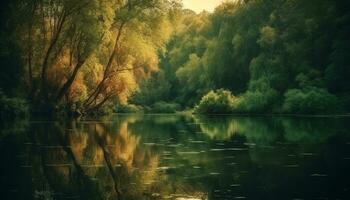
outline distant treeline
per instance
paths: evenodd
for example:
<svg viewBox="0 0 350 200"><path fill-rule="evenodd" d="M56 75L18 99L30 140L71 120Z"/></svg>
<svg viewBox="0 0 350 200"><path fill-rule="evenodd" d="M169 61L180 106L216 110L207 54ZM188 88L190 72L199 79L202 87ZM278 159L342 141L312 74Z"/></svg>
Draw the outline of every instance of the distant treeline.
<svg viewBox="0 0 350 200"><path fill-rule="evenodd" d="M165 53L161 54L160 70L148 79L144 79L139 91L129 98L129 103L145 107L163 102L163 105L186 108L196 107L195 111L201 113L300 113L307 114L330 113L350 113L350 0L250 0L249 1L227 2L217 7L213 15L205 12L197 14L188 10L183 10L181 23L178 27L176 33L167 44Z"/></svg>

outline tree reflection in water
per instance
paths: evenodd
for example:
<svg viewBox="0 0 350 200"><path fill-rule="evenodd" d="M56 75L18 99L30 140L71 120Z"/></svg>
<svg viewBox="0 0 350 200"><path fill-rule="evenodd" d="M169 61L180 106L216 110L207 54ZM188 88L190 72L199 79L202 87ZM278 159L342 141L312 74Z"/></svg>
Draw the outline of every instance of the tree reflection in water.
<svg viewBox="0 0 350 200"><path fill-rule="evenodd" d="M124 115L98 120L38 122L18 123L18 126L6 126L2 130L0 152L5 164L1 165L1 186L4 199L120 199L124 200L145 199L171 199L176 200L187 199L229 199L240 198L259 199L312 198L316 196L343 199L348 196L350 186L347 182L349 176L350 137L348 133L349 120L345 118L282 118L217 116L213 117L169 115L152 116L136 115Z"/></svg>
<svg viewBox="0 0 350 200"><path fill-rule="evenodd" d="M86 123L80 123L75 121L63 122L59 122L31 123L28 129L28 140L22 153L26 155L22 165L25 170L26 175L32 177L33 182L29 185L33 188L22 189L31 194L26 195L41 199L63 199L67 198L80 199L157 199L161 195L166 193L165 189L168 187L164 184L166 177L159 167L159 157L152 146L140 146L140 136L134 135L128 128L128 124L132 118L117 123L112 124L94 121Z"/></svg>

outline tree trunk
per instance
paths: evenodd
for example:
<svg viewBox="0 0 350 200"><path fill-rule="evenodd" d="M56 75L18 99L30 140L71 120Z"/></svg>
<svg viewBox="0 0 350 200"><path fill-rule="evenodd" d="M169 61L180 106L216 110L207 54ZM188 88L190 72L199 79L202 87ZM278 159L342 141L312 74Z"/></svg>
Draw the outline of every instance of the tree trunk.
<svg viewBox="0 0 350 200"><path fill-rule="evenodd" d="M112 52L110 56L104 72L103 78L98 85L91 95L89 95L88 99L85 101L84 106L89 106L97 98L101 91L101 89L106 80L107 80L108 76L109 69L110 69L117 54L119 42L122 34L122 31L126 23L127 22L122 22L119 28L114 47Z"/></svg>
<svg viewBox="0 0 350 200"><path fill-rule="evenodd" d="M42 65L41 77L41 81L40 88L42 91L40 91L42 95L47 98L47 89L46 85L47 85L46 75L49 63L49 59L53 50L57 43L62 30L64 24L66 19L66 15L65 11L63 11L61 16L59 22L57 30L54 35L49 46L47 51L46 51Z"/></svg>
<svg viewBox="0 0 350 200"><path fill-rule="evenodd" d="M76 65L71 76L68 79L59 91L56 97L56 102L60 102L63 97L70 88L74 81L77 75L79 70L85 62L85 60L83 61L79 61Z"/></svg>

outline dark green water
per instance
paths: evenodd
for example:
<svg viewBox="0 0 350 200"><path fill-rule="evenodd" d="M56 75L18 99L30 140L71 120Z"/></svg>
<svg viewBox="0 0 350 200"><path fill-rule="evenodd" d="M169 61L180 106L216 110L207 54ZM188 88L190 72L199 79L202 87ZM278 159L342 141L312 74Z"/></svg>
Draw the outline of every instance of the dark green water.
<svg viewBox="0 0 350 200"><path fill-rule="evenodd" d="M192 200L201 199L256 199L277 200L288 199L292 200L303 199L350 199L350 118L279 118L257 117L200 117L169 115L123 115L97 120L56 122L39 121L7 123L2 122L0 141L1 167L1 188L0 199L92 199L125 199L129 200L156 199Z"/></svg>

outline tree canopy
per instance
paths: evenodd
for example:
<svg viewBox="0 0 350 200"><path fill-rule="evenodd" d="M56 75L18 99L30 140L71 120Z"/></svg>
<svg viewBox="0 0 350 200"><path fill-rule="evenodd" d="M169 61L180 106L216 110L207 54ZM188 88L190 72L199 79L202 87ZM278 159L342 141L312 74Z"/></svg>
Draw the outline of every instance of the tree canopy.
<svg viewBox="0 0 350 200"><path fill-rule="evenodd" d="M181 0L120 0L112 1L90 0L15 0L3 2L1 8L1 38L0 61L2 68L0 83L3 96L24 98L29 102L33 111L49 111L70 110L76 112L91 113L114 109L115 105L135 104L142 107L156 105L177 104L171 106L183 109L192 108L209 95L215 95L210 91L226 91L235 98L235 105L231 112L258 113L330 113L350 111L349 42L350 27L349 2L345 0L272 0L226 1L216 8L213 13L204 12L197 14L181 7Z"/></svg>
<svg viewBox="0 0 350 200"><path fill-rule="evenodd" d="M349 112L349 62L347 58L350 44L346 36L350 34L349 11L349 2L344 0L313 0L309 1L297 0L293 1L281 0L264 1L256 0L244 1L226 2L219 6L212 14L203 12L199 14L192 13L186 10L182 12L182 25L168 43L166 52L161 61L161 70L167 77L167 83L171 85L172 91L164 94L164 100L174 101L190 108L199 103L200 99L212 90L223 89L228 90L237 97L237 105L233 112L256 113L305 113L309 114L345 112Z"/></svg>

